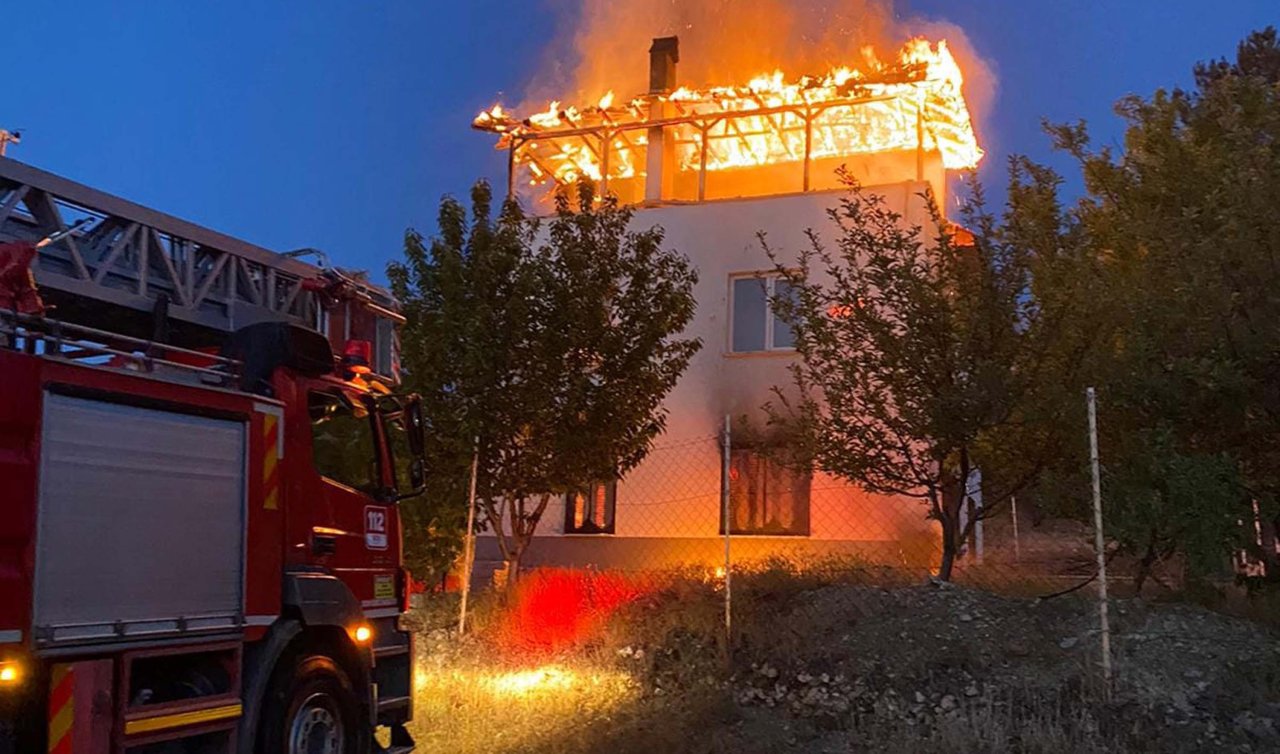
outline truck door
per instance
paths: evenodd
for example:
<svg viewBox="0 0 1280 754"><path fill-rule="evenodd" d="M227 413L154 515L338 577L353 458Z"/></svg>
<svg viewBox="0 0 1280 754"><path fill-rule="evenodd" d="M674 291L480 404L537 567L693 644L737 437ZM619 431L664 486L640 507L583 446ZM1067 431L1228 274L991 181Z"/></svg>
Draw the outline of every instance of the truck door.
<svg viewBox="0 0 1280 754"><path fill-rule="evenodd" d="M312 563L325 566L350 586L358 598L368 606L377 599L377 586L395 576L397 554L391 542L391 503L382 499L388 488L386 481L389 471L381 468L379 449L383 441L375 410L367 398L361 394L335 387L311 390L308 395L308 409L311 422L312 461L316 474L309 515L311 522L307 545Z"/></svg>

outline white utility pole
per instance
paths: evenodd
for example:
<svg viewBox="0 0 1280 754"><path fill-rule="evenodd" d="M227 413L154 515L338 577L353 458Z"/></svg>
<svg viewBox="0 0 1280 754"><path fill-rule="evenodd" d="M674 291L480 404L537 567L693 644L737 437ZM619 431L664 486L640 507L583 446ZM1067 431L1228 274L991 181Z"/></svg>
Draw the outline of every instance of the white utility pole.
<svg viewBox="0 0 1280 754"><path fill-rule="evenodd" d="M1011 496L1011 508L1013 535L1015 554L1015 562L1020 562L1020 545L1018 519L1018 514L1016 496Z"/></svg>
<svg viewBox="0 0 1280 754"><path fill-rule="evenodd" d="M1110 698L1112 679L1107 589L1106 561L1100 486L1100 471L1097 432L1096 396L1094 387L1090 387L1086 390L1088 413L1091 469L1092 473L1092 496L1095 530L1095 544L1098 572L1097 576L1099 585L1099 607L1102 665L1105 686L1104 693Z"/></svg>
<svg viewBox="0 0 1280 754"><path fill-rule="evenodd" d="M724 618L726 637L726 654L730 651L732 638L731 633L731 566L730 533L731 529L730 506L730 465L731 442L730 438L731 420L727 413L724 420L722 443L723 448L721 497L724 532L724 583L725 587Z"/></svg>
<svg viewBox="0 0 1280 754"><path fill-rule="evenodd" d="M469 507L466 534L464 542L464 560L458 631L460 637L464 635L469 594L472 577L472 572L475 553L475 539L474 528L476 487L478 471L478 438L471 468L471 474L469 492Z"/></svg>

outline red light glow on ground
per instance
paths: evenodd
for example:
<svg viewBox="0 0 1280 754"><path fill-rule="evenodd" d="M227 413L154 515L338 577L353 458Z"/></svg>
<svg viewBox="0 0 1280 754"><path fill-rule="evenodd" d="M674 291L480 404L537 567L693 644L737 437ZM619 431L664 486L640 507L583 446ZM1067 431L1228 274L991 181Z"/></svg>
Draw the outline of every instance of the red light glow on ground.
<svg viewBox="0 0 1280 754"><path fill-rule="evenodd" d="M531 651L544 650L557 650L580 645L598 634L609 617L626 605L655 590L652 580L626 574L554 569L539 569L523 575L497 630L503 637L503 645Z"/></svg>

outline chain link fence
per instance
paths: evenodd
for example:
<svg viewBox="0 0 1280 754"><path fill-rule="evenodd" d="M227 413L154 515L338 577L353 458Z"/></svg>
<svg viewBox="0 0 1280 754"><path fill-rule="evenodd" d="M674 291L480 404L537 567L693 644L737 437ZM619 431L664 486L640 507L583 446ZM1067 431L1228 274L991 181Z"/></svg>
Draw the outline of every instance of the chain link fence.
<svg viewBox="0 0 1280 754"><path fill-rule="evenodd" d="M734 446L728 419L722 433L665 440L654 447L642 463L622 479L552 499L522 560L520 570L567 569L652 576L661 574L733 582L764 574L796 576L811 584L854 584L882 587L917 585L936 580L943 558L942 530L921 498L872 494L841 478L818 471L802 471L767 449ZM969 533L958 546L950 579L955 583L1009 596L1042 596L1078 588L1095 579L1098 565L1091 522L1053 518L1014 497L987 508L982 495L981 473L974 472L960 511L960 526ZM476 536L469 586L477 591L504 583L507 565L492 531ZM732 586L723 590L728 601Z"/></svg>
<svg viewBox="0 0 1280 754"><path fill-rule="evenodd" d="M1054 517L1030 501L1013 498L985 502L980 470L974 471L959 512L963 540L957 544L949 580L940 579L944 555L942 528L923 498L873 494L842 478L796 467L771 449L733 442L734 430L728 416L721 433L665 438L624 478L551 499L521 560L520 573L603 574L645 587L630 590L633 596L675 583L712 585L723 604L723 635L731 646L734 615L748 606L762 585L807 590L835 587L826 598L857 613L876 601L867 590L952 585L999 597L1033 599L1075 594L1095 602L1090 632L1100 640L1110 631L1101 613L1108 597L1132 598L1138 571L1156 597L1184 596L1184 565L1177 557L1139 567L1138 558L1108 550L1096 530L1102 517ZM473 539L467 592L503 590L509 567L493 531L483 531ZM1094 662L1101 671L1110 652L1101 651ZM1078 491L1082 499L1092 496L1088 488Z"/></svg>

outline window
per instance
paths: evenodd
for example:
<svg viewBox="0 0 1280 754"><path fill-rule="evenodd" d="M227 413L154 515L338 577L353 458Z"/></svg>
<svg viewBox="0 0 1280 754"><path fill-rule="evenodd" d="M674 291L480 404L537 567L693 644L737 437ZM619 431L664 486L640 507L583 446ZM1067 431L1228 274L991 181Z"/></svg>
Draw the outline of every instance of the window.
<svg viewBox="0 0 1280 754"><path fill-rule="evenodd" d="M376 374L398 378L398 363L396 365L395 324L392 320L377 316L375 320L375 339L373 351L374 362L371 366Z"/></svg>
<svg viewBox="0 0 1280 754"><path fill-rule="evenodd" d="M791 298L792 288L789 282L776 275L760 277L753 275L731 278L731 352L740 353L795 349L795 340L791 327L776 316L770 305L771 298Z"/></svg>
<svg viewBox="0 0 1280 754"><path fill-rule="evenodd" d="M809 535L809 524L811 475L807 472L796 470L751 449L731 450L729 508L730 534Z"/></svg>
<svg viewBox="0 0 1280 754"><path fill-rule="evenodd" d="M566 514L564 533L599 534L614 534L614 518L616 503L616 480L603 483L592 484L587 490L574 492L566 495L565 506Z"/></svg>
<svg viewBox="0 0 1280 754"><path fill-rule="evenodd" d="M390 398L382 406L384 413L383 427L397 491L405 494L414 489L411 468L414 459L409 438L408 420L405 414Z"/></svg>
<svg viewBox="0 0 1280 754"><path fill-rule="evenodd" d="M376 446L374 440L372 419L366 406L338 392L312 392L309 397L309 408L312 425L313 461L316 469L321 475L341 484L363 491L372 492L379 486Z"/></svg>

